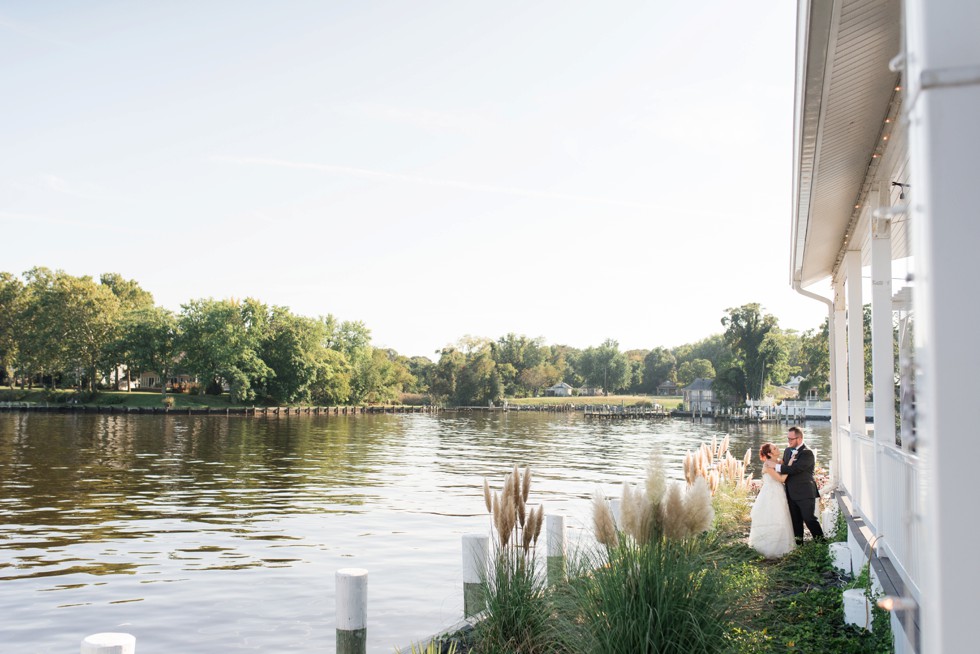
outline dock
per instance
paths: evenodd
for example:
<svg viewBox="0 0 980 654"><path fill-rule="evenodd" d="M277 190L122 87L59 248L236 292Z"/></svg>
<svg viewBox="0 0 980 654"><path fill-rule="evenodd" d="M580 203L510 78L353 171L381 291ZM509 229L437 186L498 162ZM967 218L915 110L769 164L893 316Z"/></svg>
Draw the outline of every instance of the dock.
<svg viewBox="0 0 980 654"><path fill-rule="evenodd" d="M623 406L605 405L589 405L584 407L584 415L586 418L607 419L664 419L670 416L670 413L662 408L650 407Z"/></svg>

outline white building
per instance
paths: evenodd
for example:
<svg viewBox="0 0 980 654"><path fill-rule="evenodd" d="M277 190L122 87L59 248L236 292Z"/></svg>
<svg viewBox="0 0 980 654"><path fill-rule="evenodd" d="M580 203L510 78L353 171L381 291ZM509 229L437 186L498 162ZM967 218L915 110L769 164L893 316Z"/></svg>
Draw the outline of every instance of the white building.
<svg viewBox="0 0 980 654"><path fill-rule="evenodd" d="M870 543L873 567L886 592L908 607L892 613L897 652L964 652L977 650L973 602L980 575L973 461L978 432L973 411L980 358L975 336L980 320L975 259L980 240L980 198L976 191L980 168L980 1L958 0L799 0L798 11L791 260L791 282L801 293L827 304L830 322L832 418L835 432L832 470L855 544ZM872 304L874 428L865 421L862 304ZM896 430L892 330L895 317L900 321L901 412Z"/></svg>
<svg viewBox="0 0 980 654"><path fill-rule="evenodd" d="M564 382L559 383L545 389L545 396L566 397L572 396L573 388L572 386Z"/></svg>

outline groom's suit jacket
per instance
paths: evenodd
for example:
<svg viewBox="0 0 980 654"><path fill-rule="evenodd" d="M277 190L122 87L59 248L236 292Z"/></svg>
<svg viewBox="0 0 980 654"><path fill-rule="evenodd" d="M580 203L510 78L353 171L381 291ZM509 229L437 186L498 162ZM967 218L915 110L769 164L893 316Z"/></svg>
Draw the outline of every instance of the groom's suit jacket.
<svg viewBox="0 0 980 654"><path fill-rule="evenodd" d="M788 476L785 483L785 487L788 497L792 500L798 500L818 497L818 490L814 479L815 457L812 451L802 443L797 452L795 461L791 464L792 448L786 448L784 452L783 461L780 471Z"/></svg>

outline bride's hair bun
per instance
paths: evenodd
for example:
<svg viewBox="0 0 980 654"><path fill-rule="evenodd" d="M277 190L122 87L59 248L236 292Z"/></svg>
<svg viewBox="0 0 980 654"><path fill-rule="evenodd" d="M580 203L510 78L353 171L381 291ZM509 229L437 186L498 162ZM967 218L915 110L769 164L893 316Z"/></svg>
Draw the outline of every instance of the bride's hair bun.
<svg viewBox="0 0 980 654"><path fill-rule="evenodd" d="M775 446L771 443L764 443L761 447L759 452L762 457L766 458L770 458L770 455L776 450Z"/></svg>

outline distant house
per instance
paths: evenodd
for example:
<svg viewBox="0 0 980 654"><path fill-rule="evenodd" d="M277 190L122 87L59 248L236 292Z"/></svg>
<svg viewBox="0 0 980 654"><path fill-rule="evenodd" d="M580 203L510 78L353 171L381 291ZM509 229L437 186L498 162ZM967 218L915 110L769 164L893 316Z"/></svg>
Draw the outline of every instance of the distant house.
<svg viewBox="0 0 980 654"><path fill-rule="evenodd" d="M658 396L675 396L680 394L680 390L676 383L670 380L667 380L656 387L656 392Z"/></svg>
<svg viewBox="0 0 980 654"><path fill-rule="evenodd" d="M565 382L561 382L550 387L546 388L544 392L545 396L564 397L568 397L572 395L573 387Z"/></svg>
<svg viewBox="0 0 980 654"><path fill-rule="evenodd" d="M713 379L696 378L690 385L682 389L684 407L689 411L698 413L703 412L712 412L717 409L719 404L712 389L713 383Z"/></svg>
<svg viewBox="0 0 980 654"><path fill-rule="evenodd" d="M161 388L161 379L159 373L152 371L144 371L140 376L138 380L134 380L134 388ZM167 384L168 388L178 389L179 388L186 388L193 384L197 383L197 378L193 375L185 373L176 373L168 379Z"/></svg>
<svg viewBox="0 0 980 654"><path fill-rule="evenodd" d="M603 394L602 389L597 387L592 387L584 386L578 389L578 396L598 396Z"/></svg>

